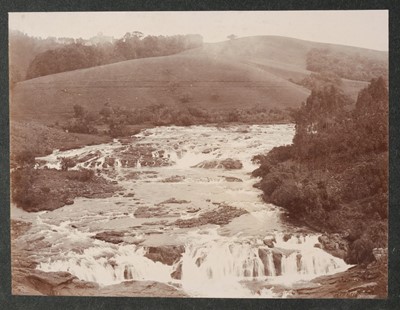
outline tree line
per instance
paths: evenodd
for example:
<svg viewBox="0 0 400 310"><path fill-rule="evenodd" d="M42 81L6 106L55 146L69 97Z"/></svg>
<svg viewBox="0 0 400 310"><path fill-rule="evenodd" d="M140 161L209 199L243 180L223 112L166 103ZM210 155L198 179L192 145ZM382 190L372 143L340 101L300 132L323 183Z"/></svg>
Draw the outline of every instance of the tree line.
<svg viewBox="0 0 400 310"><path fill-rule="evenodd" d="M202 45L202 37L198 35L151 36L143 37L141 33L137 32L128 33L122 38L113 43L107 42L94 45L86 45L82 42L69 44L60 48L46 51L37 55L30 64L27 71L27 79L68 71L134 59L150 57L163 56L175 54L189 49L198 47Z"/></svg>
<svg viewBox="0 0 400 310"><path fill-rule="evenodd" d="M166 36L145 36L139 31L127 32L121 39L106 39L102 36L98 37L94 37L88 40L68 38L59 38L51 37L44 39L31 37L18 31L10 31L10 80L12 85L20 81L46 75L90 67L128 60L149 57L165 56L175 54L190 49L202 46L203 42L202 36L197 34Z"/></svg>

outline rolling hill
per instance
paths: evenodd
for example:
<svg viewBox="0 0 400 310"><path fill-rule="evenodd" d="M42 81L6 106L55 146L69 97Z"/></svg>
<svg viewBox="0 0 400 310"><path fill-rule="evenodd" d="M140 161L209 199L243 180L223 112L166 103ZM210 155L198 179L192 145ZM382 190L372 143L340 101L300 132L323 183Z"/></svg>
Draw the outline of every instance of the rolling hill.
<svg viewBox="0 0 400 310"><path fill-rule="evenodd" d="M275 108L297 107L309 94L309 90L292 82L298 81L310 74L306 69L306 53L314 48L328 48L345 53L356 53L378 59L387 59L387 53L352 47L312 42L289 38L272 36L260 36L243 38L219 43L205 44L199 48L169 56L138 59L40 77L16 84L10 96L11 105L10 110L12 119L20 121L36 120L47 124L70 117L75 104L81 105L92 111L99 111L105 103L123 107L135 107L161 103L175 105L190 105L210 110L258 107ZM343 80L344 89L354 97L359 90L365 86L366 82Z"/></svg>

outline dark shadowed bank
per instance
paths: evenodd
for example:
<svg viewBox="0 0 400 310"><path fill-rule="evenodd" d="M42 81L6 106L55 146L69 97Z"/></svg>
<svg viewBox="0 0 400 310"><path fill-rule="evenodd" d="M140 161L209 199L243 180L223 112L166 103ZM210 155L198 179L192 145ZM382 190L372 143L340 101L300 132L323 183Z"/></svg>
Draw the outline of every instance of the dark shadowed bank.
<svg viewBox="0 0 400 310"><path fill-rule="evenodd" d="M330 289L334 289L334 297L363 297L366 293L382 297L386 296L387 283L388 185L388 93L386 83L382 77L371 81L370 85L360 92L355 106L351 105L346 97L335 86L325 86L313 91L308 99L294 116L296 124L296 133L292 144L275 148L265 156L258 156L254 159L260 163L260 167L252 173L262 179L256 186L262 190L264 200L282 207L287 210L290 217L322 233L320 241L324 249L334 255L343 258L347 263L359 265L344 275L347 280L340 280L340 274L316 280L324 284L325 293ZM348 290L349 281L352 277L365 284L358 289ZM313 290L299 290L300 296L311 294L314 298L321 288Z"/></svg>

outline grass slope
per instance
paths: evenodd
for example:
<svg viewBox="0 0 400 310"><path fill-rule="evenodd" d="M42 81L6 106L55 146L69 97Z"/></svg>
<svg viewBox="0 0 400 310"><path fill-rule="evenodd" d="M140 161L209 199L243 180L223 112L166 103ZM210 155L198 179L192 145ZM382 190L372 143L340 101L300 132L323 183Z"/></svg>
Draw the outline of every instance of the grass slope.
<svg viewBox="0 0 400 310"><path fill-rule="evenodd" d="M114 106L135 107L161 103L191 105L211 109L230 109L256 106L270 108L297 107L310 94L308 90L288 80L300 80L310 73L305 69L306 65L305 61L307 52L312 48L321 48L326 46L345 51L369 55L373 57L384 57L385 53L357 48L317 43L282 37L264 36L243 38L225 42L211 44L176 55L133 60L107 65L46 76L18 83L11 93L11 117L16 120L36 120L47 124L70 117L72 113L72 105L78 104L97 112L107 101ZM352 95L364 86L363 82L345 81L344 86Z"/></svg>

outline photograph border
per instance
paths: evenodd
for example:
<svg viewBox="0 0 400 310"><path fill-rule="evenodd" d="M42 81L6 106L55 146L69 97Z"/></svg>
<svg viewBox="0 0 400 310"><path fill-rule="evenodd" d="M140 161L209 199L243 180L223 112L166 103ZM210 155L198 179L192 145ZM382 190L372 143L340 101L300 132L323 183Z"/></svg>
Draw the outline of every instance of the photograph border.
<svg viewBox="0 0 400 310"><path fill-rule="evenodd" d="M1 90L0 147L0 194L2 208L0 212L1 221L0 228L0 309L44 309L48 308L61 309L130 309L134 308L151 309L186 309L205 308L218 309L222 308L237 309L251 308L274 309L302 308L311 309L392 309L400 308L400 240L398 235L400 231L400 168L399 164L400 150L400 126L399 91L400 81L399 76L400 66L398 62L400 58L400 5L399 1L364 0L351 2L342 0L338 1L321 0L301 1L244 1L233 3L226 1L161 1L149 0L145 1L101 0L86 1L80 0L36 0L32 1L14 0L3 0L0 4L0 46L1 50L0 65L1 74L0 79ZM363 299L237 299L185 298L113 297L19 296L11 295L10 199L9 190L10 173L9 168L9 136L8 51L8 12L104 11L207 11L246 10L366 10L368 9L380 9L389 10L389 208L389 242L388 299L367 300Z"/></svg>

